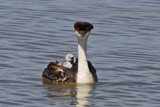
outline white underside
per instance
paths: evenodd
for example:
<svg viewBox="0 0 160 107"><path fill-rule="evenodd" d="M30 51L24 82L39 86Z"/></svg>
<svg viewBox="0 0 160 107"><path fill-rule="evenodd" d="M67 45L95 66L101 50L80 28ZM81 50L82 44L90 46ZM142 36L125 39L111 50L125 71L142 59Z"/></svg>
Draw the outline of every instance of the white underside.
<svg viewBox="0 0 160 107"><path fill-rule="evenodd" d="M85 38L78 37L78 68L77 79L77 83L90 83L94 82L93 76L92 75L89 70L87 59L86 54L86 49L88 36L84 37Z"/></svg>
<svg viewBox="0 0 160 107"><path fill-rule="evenodd" d="M78 74L77 77L77 83L93 83L94 81L94 80L91 74L85 73L87 74L81 75Z"/></svg>

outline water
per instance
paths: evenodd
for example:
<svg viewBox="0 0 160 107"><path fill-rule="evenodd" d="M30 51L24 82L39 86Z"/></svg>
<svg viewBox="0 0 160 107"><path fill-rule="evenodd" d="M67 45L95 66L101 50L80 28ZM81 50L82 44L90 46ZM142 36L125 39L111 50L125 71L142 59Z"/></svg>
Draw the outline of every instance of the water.
<svg viewBox="0 0 160 107"><path fill-rule="evenodd" d="M59 107L108 107L156 107L160 106L160 59L159 60L160 54L160 30L160 7L159 9L160 1L158 0L123 0L119 1L107 0L66 0L18 0L1 0L0 7L0 88L1 92L0 97L0 106L33 107L34 106ZM41 78L43 70L49 62L57 60L62 61L66 53L72 53L77 57L77 39L74 32L73 25L76 21L90 21L94 26L94 28L88 42L88 58L96 68L99 81L97 84L88 84L84 85L70 84L63 84L51 83Z"/></svg>

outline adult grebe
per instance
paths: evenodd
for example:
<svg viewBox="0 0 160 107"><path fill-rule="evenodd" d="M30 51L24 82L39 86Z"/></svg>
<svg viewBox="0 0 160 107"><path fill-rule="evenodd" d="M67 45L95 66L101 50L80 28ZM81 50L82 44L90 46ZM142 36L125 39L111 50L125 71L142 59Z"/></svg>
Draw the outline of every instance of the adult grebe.
<svg viewBox="0 0 160 107"><path fill-rule="evenodd" d="M85 22L76 22L74 25L76 35L77 33L78 41L78 57L72 67L70 68L64 67L66 66L59 65L59 62L50 62L46 69L45 68L42 76L52 81L63 82L68 82L85 83L90 83L98 81L95 68L93 66L90 61L87 61L86 51L87 49L87 41L90 34L91 29L93 29L93 25L91 23Z"/></svg>

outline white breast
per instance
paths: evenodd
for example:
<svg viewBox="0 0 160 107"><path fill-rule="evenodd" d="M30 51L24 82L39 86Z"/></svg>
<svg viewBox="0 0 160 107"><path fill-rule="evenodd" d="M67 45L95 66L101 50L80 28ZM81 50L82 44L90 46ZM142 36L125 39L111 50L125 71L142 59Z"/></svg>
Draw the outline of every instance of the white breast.
<svg viewBox="0 0 160 107"><path fill-rule="evenodd" d="M69 61L68 63L67 61L63 63L63 66L69 68L71 68L73 66Z"/></svg>

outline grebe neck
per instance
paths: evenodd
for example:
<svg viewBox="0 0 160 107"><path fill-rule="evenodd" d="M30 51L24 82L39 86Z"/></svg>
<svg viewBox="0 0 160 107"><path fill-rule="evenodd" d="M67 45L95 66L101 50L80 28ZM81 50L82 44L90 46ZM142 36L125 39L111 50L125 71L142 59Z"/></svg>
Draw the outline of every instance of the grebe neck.
<svg viewBox="0 0 160 107"><path fill-rule="evenodd" d="M86 51L87 47L87 43L88 37L85 37L81 38L83 37L78 37L78 68L77 79L77 83L90 83L94 81L92 75L89 70L87 59L87 53Z"/></svg>

